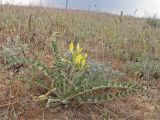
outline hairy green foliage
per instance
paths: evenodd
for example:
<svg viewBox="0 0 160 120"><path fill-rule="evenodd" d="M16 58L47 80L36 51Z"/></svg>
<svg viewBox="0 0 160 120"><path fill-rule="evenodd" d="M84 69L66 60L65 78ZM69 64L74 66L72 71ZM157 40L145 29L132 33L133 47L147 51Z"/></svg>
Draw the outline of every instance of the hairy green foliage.
<svg viewBox="0 0 160 120"><path fill-rule="evenodd" d="M34 60L25 56L18 56L14 54L9 54L9 59L12 58L10 62L11 65L18 64L24 64L31 65L39 70L45 74L51 81L51 87L46 89L49 89L49 92L45 95L40 96L35 99L36 101L48 99L47 106L53 105L53 106L61 104L67 104L73 101L75 101L85 103L90 103L101 102L107 100L111 100L114 98L124 97L134 92L145 92L144 88L136 84L125 82L120 83L122 82L113 81L113 79L119 77L123 76L124 75L120 72L112 70L112 68L110 64L99 63L95 62L89 62L89 60L86 64L90 66L83 70L80 70L76 69L74 65L67 63L69 62L63 61L69 56L62 56L59 51L57 44L56 37L53 37L51 40L52 56L54 60L52 61L52 65L50 69L43 63L37 60ZM99 94L100 92L106 90L108 91L103 94ZM37 84L41 84L39 79L38 81L37 79ZM50 92L54 94L55 95L49 95Z"/></svg>
<svg viewBox="0 0 160 120"><path fill-rule="evenodd" d="M21 61L24 56L25 58L25 52L29 50L27 44L22 44L22 42L20 40L19 36L17 36L13 39L7 39L7 42L6 43L1 45L0 48L1 48L0 53L0 58L4 59L3 60L3 63L4 65L8 65L17 64L13 62L19 61L20 62Z"/></svg>
<svg viewBox="0 0 160 120"><path fill-rule="evenodd" d="M125 68L126 66L126 71L130 71L131 74L137 74L137 78L138 77L148 80L154 79L158 79L159 78L160 70L160 61L156 59L155 60L150 58L142 58L142 59L136 62L132 62L132 61L126 63Z"/></svg>

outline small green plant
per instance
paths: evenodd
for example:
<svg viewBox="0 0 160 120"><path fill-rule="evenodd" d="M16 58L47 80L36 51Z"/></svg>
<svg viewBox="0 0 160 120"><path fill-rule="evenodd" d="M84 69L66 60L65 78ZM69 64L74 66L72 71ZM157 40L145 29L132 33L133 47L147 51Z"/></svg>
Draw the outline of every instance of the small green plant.
<svg viewBox="0 0 160 120"><path fill-rule="evenodd" d="M160 76L159 77L160 71L160 61L157 59L158 60L154 59L156 60L149 58L140 58L142 59L138 59L140 60L136 62L130 61L125 64L126 70L127 71L131 72L130 73L130 74L134 74L141 79L144 78L142 79L149 80L158 79Z"/></svg>
<svg viewBox="0 0 160 120"><path fill-rule="evenodd" d="M158 27L160 27L160 21L154 14L153 18L149 17L148 19L147 17L147 23L151 26L155 28Z"/></svg>
<svg viewBox="0 0 160 120"><path fill-rule="evenodd" d="M56 36L55 38L56 34L55 35L51 41L52 55L54 60L52 62L52 67L48 68L45 64L37 60L32 60L31 58L23 57L15 59L14 59L12 64L22 63L25 64L29 64L33 66L45 74L49 79L51 83L51 85L49 89L48 87L43 85L48 91L47 93L39 96L34 96L33 99L35 101L40 101L47 100L47 106L54 106L62 104L68 104L73 102L84 103L92 103L101 102L107 100L111 100L114 98L124 97L127 96L132 93L138 91L144 91L143 87L140 86L136 84L127 82L118 82L111 79L109 79L114 77L108 77L111 76L118 75L122 76L117 71L113 71L109 65L109 68L107 63L107 65L102 63L92 62L87 59L87 53L84 53L82 48L80 47L79 42L77 45L73 43L70 44L69 49L67 55L62 55L59 50L57 45ZM42 79L40 83L38 80L38 84L42 84ZM11 57L13 57L12 54Z"/></svg>
<svg viewBox="0 0 160 120"><path fill-rule="evenodd" d="M24 57L25 57L25 52L29 50L28 46L27 44L23 44L21 41L19 36L16 36L14 39L8 38L6 43L1 45L0 48L0 58L1 58L3 62L3 66L8 65L10 66L11 65L17 64L13 62L15 61L19 61L20 63L20 59Z"/></svg>

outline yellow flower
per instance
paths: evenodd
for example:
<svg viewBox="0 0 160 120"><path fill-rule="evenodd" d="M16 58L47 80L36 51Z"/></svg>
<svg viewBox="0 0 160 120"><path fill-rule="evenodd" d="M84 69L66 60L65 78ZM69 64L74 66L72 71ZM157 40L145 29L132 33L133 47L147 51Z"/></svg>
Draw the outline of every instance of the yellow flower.
<svg viewBox="0 0 160 120"><path fill-rule="evenodd" d="M82 57L83 59L82 54L78 54L75 59L75 64L79 65L81 62Z"/></svg>
<svg viewBox="0 0 160 120"><path fill-rule="evenodd" d="M79 43L77 44L77 48L76 48L78 53L82 52L82 48L80 48Z"/></svg>
<svg viewBox="0 0 160 120"><path fill-rule="evenodd" d="M79 69L83 69L85 67L86 63L86 56L81 55L83 54L79 54L76 56L75 63L79 68Z"/></svg>
<svg viewBox="0 0 160 120"><path fill-rule="evenodd" d="M86 59L83 58L81 61L81 69L83 69L86 64Z"/></svg>
<svg viewBox="0 0 160 120"><path fill-rule="evenodd" d="M72 43L70 43L69 48L70 51L73 55L74 44Z"/></svg>
<svg viewBox="0 0 160 120"><path fill-rule="evenodd" d="M69 51L72 53L71 60L72 61L66 61L71 64L73 64L71 63L75 64L78 69L82 70L86 65L86 60L88 55L87 54L86 52L83 56L82 51L84 49L80 48L79 42L77 45L75 50L74 47L74 43L70 43L69 47Z"/></svg>

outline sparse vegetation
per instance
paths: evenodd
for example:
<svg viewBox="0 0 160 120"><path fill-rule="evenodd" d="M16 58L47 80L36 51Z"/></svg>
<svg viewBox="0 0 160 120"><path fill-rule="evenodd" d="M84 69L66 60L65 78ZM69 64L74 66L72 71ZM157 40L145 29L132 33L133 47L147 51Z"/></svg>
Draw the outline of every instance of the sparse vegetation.
<svg viewBox="0 0 160 120"><path fill-rule="evenodd" d="M147 17L147 23L151 26L155 28L158 27L160 27L160 20L155 16L152 17L154 18L149 17L148 19Z"/></svg>
<svg viewBox="0 0 160 120"><path fill-rule="evenodd" d="M130 62L126 63L126 68L127 70L125 71L128 71L134 75L135 75L141 79L148 80L152 80L150 81L157 80L159 77L160 67L159 60L157 59L144 58L140 59L136 62Z"/></svg>
<svg viewBox="0 0 160 120"><path fill-rule="evenodd" d="M7 63L12 66L30 64L39 70L50 79L50 85L49 87L45 86L45 83L40 81L36 80L37 84L38 84L49 90L45 95L35 96L33 97L33 101L42 101L48 99L47 106L49 107L51 103L58 105L61 104L67 104L71 102L72 101L76 101L82 103L92 103L101 102L106 100L110 100L114 98L124 97L133 92L137 91L144 92L145 90L141 86L131 83L124 82L124 83L117 82L113 80L108 80L110 79L106 76L114 76L114 71L103 64L102 63L103 67L96 63L97 62L88 63L87 58L87 53L83 56L83 52L81 47L80 49L79 42L76 47L72 42L70 45L69 49L70 51L67 57L62 57L64 56L59 53L58 45L57 47L57 42L54 38L51 42L51 48L53 52L52 54L54 59L54 61L52 61L52 65L50 69L43 64L45 63L40 62L37 60L31 60L30 58L26 58L26 57L23 46L20 50L18 47L16 48L12 48L13 46L10 48L4 48L2 56L6 62ZM93 92L99 91L107 89L107 88L112 89L124 89L114 93L110 92L100 95L93 94ZM23 56L19 56L21 51ZM50 95L51 93L55 94L51 96ZM17 42L16 45L20 45Z"/></svg>
<svg viewBox="0 0 160 120"><path fill-rule="evenodd" d="M159 43L160 33L160 29L157 24L148 22L148 19L142 19L123 15L123 19L119 20L119 16L115 16L110 14L104 13L71 10L67 10L37 7L25 7L4 5L0 7L0 96L0 119L58 119L82 119L86 120L93 119L135 119L153 119L158 120L159 116L159 100L160 93L159 89L160 85L159 80L159 54L160 48ZM144 88L148 88L147 98L143 93L147 90ZM143 94L138 94L139 91Z"/></svg>

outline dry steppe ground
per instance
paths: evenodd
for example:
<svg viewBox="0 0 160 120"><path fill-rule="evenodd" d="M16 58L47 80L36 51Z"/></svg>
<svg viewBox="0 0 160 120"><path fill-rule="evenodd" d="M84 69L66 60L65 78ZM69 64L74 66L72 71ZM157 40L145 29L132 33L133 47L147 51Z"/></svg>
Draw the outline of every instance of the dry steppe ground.
<svg viewBox="0 0 160 120"><path fill-rule="evenodd" d="M3 5L4 6L0 6L0 51L3 51L2 46L5 46L9 40L13 41L19 39L23 44L27 44L32 50L27 54L34 58L34 57L48 64L53 60L50 58L51 53L48 44L51 37L55 32L60 32L61 36L57 39L62 53L68 49L69 42L77 38L81 45L88 54L89 58L99 62L110 62L114 70L120 71L125 74L122 78L116 78L121 81L132 81L147 87L149 92L148 96L141 94L135 94L127 97L101 103L93 104L71 105L67 107L65 106L59 106L55 108L45 108L45 102L33 102L31 98L34 95L42 94L45 92L41 87L22 81L17 80L16 75L22 73L27 66L22 66L19 70L17 74L13 74L17 71L17 66L5 67L7 66L1 54L0 57L0 119L3 120L75 120L101 120L105 119L118 120L160 120L160 67L156 67L160 64L160 26L153 26L152 23L147 22L147 18L139 18L128 16L121 16L102 13L74 10L64 10L51 8L33 7L27 7ZM29 77L33 80L40 78L47 79L38 72Z"/></svg>

